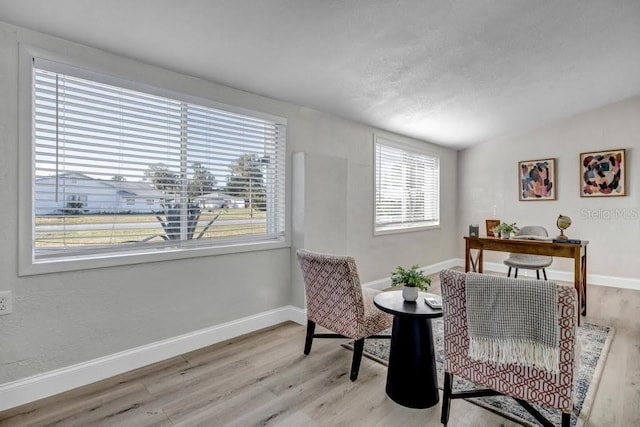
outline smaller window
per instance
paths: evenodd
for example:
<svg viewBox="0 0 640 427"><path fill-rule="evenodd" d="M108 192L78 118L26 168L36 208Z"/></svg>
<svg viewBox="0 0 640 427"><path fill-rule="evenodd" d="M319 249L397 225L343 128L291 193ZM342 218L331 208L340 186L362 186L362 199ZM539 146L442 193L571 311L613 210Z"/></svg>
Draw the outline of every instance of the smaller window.
<svg viewBox="0 0 640 427"><path fill-rule="evenodd" d="M154 200L152 199L147 199L146 202L147 205L154 205Z"/></svg>
<svg viewBox="0 0 640 427"><path fill-rule="evenodd" d="M133 198L127 198L126 200L126 204L129 205L135 205L135 199Z"/></svg>
<svg viewBox="0 0 640 427"><path fill-rule="evenodd" d="M419 227L430 227L439 225L439 157L427 151L411 148L384 138L376 137L375 148L375 233L402 230Z"/></svg>

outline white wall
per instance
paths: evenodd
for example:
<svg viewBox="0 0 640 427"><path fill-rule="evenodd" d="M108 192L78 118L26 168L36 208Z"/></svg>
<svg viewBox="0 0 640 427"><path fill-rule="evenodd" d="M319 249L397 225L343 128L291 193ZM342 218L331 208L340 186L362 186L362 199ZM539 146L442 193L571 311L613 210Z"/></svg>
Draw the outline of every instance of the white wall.
<svg viewBox="0 0 640 427"><path fill-rule="evenodd" d="M544 225L554 237L559 233L555 225L556 218L561 214L571 216L573 223L566 234L570 237L589 241L588 252L588 270L589 274L640 280L640 264L637 259L640 233L640 143L640 95L632 98L572 117L520 135L495 140L461 151L459 157L459 231L467 235L469 224L479 223L484 233L484 220L492 217L494 205L499 219L521 225ZM627 148L627 197L580 198L579 153L583 152L618 148ZM556 157L557 201L518 201L517 161ZM550 268L572 272L571 260L557 259ZM487 252L486 261L500 262L505 258L504 254Z"/></svg>
<svg viewBox="0 0 640 427"><path fill-rule="evenodd" d="M310 166L305 175L308 201L303 201L304 217L297 227L289 227L289 233L314 245L319 244L319 236L334 237L330 249L355 255L364 281L385 278L397 264L431 264L456 257L455 197L457 152L432 146L441 153L442 183L442 228L434 230L373 237L373 128L326 114L181 75L23 29L0 23L0 199L4 201L0 206L0 290L12 290L14 298L13 314L0 317L0 384L75 364L291 304L302 305L303 294L297 271L298 267L289 247L261 251L59 273L19 277L17 247L18 199L25 196L18 194L18 145L31 143L18 140L18 80L26 77L18 74L19 43L89 64L114 75L181 92L288 118L288 160L294 152L304 152ZM292 180L289 172L288 188L291 193Z"/></svg>
<svg viewBox="0 0 640 427"><path fill-rule="evenodd" d="M314 116L314 123L325 124L329 133L318 132L319 128L305 136L295 148L304 152L303 157L294 160L294 194L304 195L302 202L294 197L293 216L294 230L293 249L304 247L311 250L351 255L355 258L362 282L366 282L387 277L396 266L418 264L422 266L430 265L456 257L456 242L461 238L456 232L456 173L457 152L433 145L386 133L389 138L408 144L419 144L440 156L441 181L441 227L437 229L373 236L374 206L374 161L372 132L369 128L307 110L307 116ZM293 291L294 301L297 305L303 301L302 280L297 270L297 262L293 262Z"/></svg>

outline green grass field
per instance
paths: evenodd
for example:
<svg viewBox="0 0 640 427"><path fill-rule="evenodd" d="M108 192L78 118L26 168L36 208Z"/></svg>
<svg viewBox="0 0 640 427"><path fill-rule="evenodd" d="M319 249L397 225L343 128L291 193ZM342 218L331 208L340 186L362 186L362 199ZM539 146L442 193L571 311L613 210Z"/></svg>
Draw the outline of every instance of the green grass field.
<svg viewBox="0 0 640 427"><path fill-rule="evenodd" d="M36 226L41 225L82 224L99 224L147 222L157 222L156 216L150 214L98 214L94 215L76 215L54 216L36 216ZM257 219L262 218L266 218L266 213L261 211L246 209L218 209L210 211L206 211L201 214L201 221L208 221L220 212L220 219L248 219L252 218Z"/></svg>
<svg viewBox="0 0 640 427"><path fill-rule="evenodd" d="M37 217L35 238L37 247L82 246L109 245L147 241L152 242L162 242L165 233L157 217L150 214L126 214L114 215L90 215L46 216ZM200 216L193 238L197 238L209 222L218 215L217 219L211 224L201 238L221 238L239 235L249 235L262 234L266 232L266 213L248 209L223 209L210 212L203 212ZM86 230L61 229L68 226L72 228L84 225L91 228ZM238 224L235 220L246 220ZM166 220L165 216L159 215L162 220ZM61 228L52 230L50 226Z"/></svg>

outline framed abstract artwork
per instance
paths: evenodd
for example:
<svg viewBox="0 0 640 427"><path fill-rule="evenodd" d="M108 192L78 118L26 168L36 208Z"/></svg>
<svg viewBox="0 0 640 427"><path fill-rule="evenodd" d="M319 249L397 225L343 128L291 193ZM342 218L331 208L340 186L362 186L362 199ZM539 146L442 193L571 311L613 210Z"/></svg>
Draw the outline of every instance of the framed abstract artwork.
<svg viewBox="0 0 640 427"><path fill-rule="evenodd" d="M556 180L555 159L550 159L520 161L518 164L519 190L519 201L556 200Z"/></svg>
<svg viewBox="0 0 640 427"><path fill-rule="evenodd" d="M625 164L626 152L625 148L592 152L580 153L580 197L593 197L626 196L626 168Z"/></svg>

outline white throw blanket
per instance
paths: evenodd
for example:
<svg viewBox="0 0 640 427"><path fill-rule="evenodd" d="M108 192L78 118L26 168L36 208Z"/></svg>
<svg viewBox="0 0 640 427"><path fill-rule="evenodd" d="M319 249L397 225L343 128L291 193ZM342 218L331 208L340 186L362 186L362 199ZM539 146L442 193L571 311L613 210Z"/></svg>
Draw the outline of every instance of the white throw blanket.
<svg viewBox="0 0 640 427"><path fill-rule="evenodd" d="M556 282L547 281L513 279L468 272L466 279L466 296L468 331L470 341L469 346L469 357L476 360L501 364L513 363L528 366L534 366L554 373L558 372L559 351L558 344L559 335L558 316L558 295Z"/></svg>

